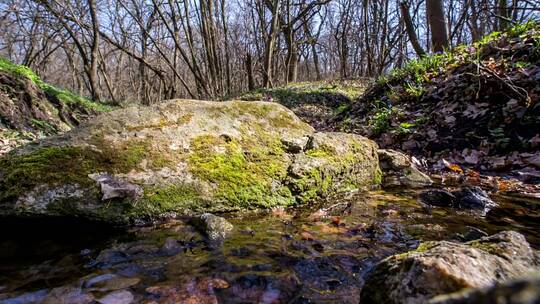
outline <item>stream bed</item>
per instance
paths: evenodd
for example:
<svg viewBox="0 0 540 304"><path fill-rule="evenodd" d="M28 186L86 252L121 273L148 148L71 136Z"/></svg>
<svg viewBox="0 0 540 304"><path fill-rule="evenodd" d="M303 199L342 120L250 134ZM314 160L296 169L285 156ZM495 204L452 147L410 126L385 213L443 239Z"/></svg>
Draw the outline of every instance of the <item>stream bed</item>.
<svg viewBox="0 0 540 304"><path fill-rule="evenodd" d="M153 227L138 228L127 231L116 231L84 223L55 223L41 222L32 224L3 222L0 232L0 304L34 303L303 303L358 303L365 276L376 263L387 256L416 248L421 241L436 240L464 241L505 230L515 230L523 233L533 248L540 249L540 215L538 202L491 196L499 205L484 216L470 211L458 211L447 208L426 208L417 201L418 192L411 190L397 190L350 193L307 207L292 209L278 209L271 212L248 212L224 215L236 228L221 246L209 246L204 236L184 221L176 220ZM71 227L82 227L86 229L75 230Z"/></svg>

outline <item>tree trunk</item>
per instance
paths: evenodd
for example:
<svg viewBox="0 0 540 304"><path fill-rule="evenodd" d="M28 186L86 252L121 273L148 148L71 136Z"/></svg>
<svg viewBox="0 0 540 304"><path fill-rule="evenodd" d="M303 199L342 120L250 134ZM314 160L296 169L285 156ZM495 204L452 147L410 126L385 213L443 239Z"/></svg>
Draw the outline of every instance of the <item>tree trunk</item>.
<svg viewBox="0 0 540 304"><path fill-rule="evenodd" d="M248 80L248 90L251 91L255 89L255 83L253 75L253 68L252 61L252 57L250 53L247 53L246 58L245 65L246 63L246 69Z"/></svg>
<svg viewBox="0 0 540 304"><path fill-rule="evenodd" d="M499 16L498 25L498 29L499 31L503 31L508 28L509 20L509 15L507 1L505 0L499 0L498 3L498 18Z"/></svg>
<svg viewBox="0 0 540 304"><path fill-rule="evenodd" d="M409 12L409 8L406 2L401 2L400 4L400 8L403 21L408 36L413 48L419 57L420 57L426 54L425 50L423 49L418 40L412 19Z"/></svg>
<svg viewBox="0 0 540 304"><path fill-rule="evenodd" d="M426 10L429 24L431 29L432 35L432 46L434 52L442 52L449 47L449 44L447 30L444 14L443 4L442 0L426 0Z"/></svg>
<svg viewBox="0 0 540 304"><path fill-rule="evenodd" d="M263 82L264 87L269 87L272 85L272 81L271 76L272 78L273 54L275 42L277 35L279 16L280 0L274 0L272 8L272 19L270 27L270 31L268 35L265 54Z"/></svg>
<svg viewBox="0 0 540 304"><path fill-rule="evenodd" d="M98 101L101 99L99 87L98 82L98 71L99 49L99 21L97 16L97 12L96 5L94 0L89 0L89 7L91 16L92 24L92 41L90 59L90 66L87 71L91 92L92 98L94 101Z"/></svg>

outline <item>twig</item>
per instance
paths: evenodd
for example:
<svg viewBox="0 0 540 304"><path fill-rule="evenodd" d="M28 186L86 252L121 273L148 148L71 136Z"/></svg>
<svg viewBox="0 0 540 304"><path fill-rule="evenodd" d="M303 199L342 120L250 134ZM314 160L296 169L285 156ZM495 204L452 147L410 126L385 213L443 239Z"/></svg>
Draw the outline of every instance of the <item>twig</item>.
<svg viewBox="0 0 540 304"><path fill-rule="evenodd" d="M526 100L527 106L527 108L530 104L531 100L529 96L527 91L524 88L514 85L510 79L505 80L495 73L495 72L488 68L479 64L477 64L479 69L489 74L494 77L510 89L515 93L521 98ZM522 92L519 91L521 90ZM524 94L521 93L523 92Z"/></svg>

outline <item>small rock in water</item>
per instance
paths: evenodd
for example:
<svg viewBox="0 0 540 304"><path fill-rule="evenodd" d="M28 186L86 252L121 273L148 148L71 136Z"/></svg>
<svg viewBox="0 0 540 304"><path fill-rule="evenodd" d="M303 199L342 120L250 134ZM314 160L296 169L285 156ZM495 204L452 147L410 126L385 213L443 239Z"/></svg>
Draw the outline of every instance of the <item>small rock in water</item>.
<svg viewBox="0 0 540 304"><path fill-rule="evenodd" d="M93 294L87 293L83 293L81 289L77 287L67 286L63 286L56 288L52 289L51 291L40 304L88 304L93 302L94 298Z"/></svg>
<svg viewBox="0 0 540 304"><path fill-rule="evenodd" d="M131 259L127 254L121 251L109 249L101 251L97 258L88 265L91 267L104 268L108 268L116 264L124 263L125 262L129 262Z"/></svg>
<svg viewBox="0 0 540 304"><path fill-rule="evenodd" d="M489 197L485 191L478 187L465 187L457 191L453 192L456 198L459 208L468 209L479 209L483 210L488 209L497 205Z"/></svg>
<svg viewBox="0 0 540 304"><path fill-rule="evenodd" d="M118 290L127 288L135 285L140 282L140 278L128 278L113 274L104 274L92 278L83 284L85 288L91 291L98 291L105 292Z"/></svg>
<svg viewBox="0 0 540 304"><path fill-rule="evenodd" d="M446 207L450 207L462 209L467 209L482 210L486 212L497 205L491 200L486 192L479 187L473 186L475 187L464 187L456 191L450 192L446 190L436 189L429 190L422 192L419 196L420 201L425 204L432 206Z"/></svg>
<svg viewBox="0 0 540 304"><path fill-rule="evenodd" d="M194 226L202 232L207 236L211 243L216 244L221 244L229 235L232 231L234 227L230 222L223 218L209 213L206 213L192 220Z"/></svg>
<svg viewBox="0 0 540 304"><path fill-rule="evenodd" d="M97 299L97 302L101 304L128 304L133 303L134 299L134 297L132 293L128 291L124 290L119 290L121 291L116 291L109 294L99 299Z"/></svg>
<svg viewBox="0 0 540 304"><path fill-rule="evenodd" d="M44 289L43 290L39 290L34 292L26 293L20 295L12 298L8 298L6 299L0 300L0 304L17 304L38 303L42 303L44 298L48 295L48 290Z"/></svg>
<svg viewBox="0 0 540 304"><path fill-rule="evenodd" d="M436 189L431 189L433 190L428 190L421 193L419 197L421 202L431 206L448 207L454 207L456 197L451 193L449 191Z"/></svg>
<svg viewBox="0 0 540 304"><path fill-rule="evenodd" d="M378 154L380 166L383 173L383 187L395 187L402 186L414 188L419 188L431 185L433 182L430 177L419 170L409 156L403 153L389 149L379 149Z"/></svg>
<svg viewBox="0 0 540 304"><path fill-rule="evenodd" d="M161 251L163 254L168 255L170 256L175 255L181 252L183 248L181 247L177 239L170 237L168 237L165 241L163 247L162 245Z"/></svg>
<svg viewBox="0 0 540 304"><path fill-rule="evenodd" d="M117 277L116 275L111 273L108 273L106 274L95 276L87 280L83 285L86 288L90 288L97 284L98 284L105 281L110 280Z"/></svg>

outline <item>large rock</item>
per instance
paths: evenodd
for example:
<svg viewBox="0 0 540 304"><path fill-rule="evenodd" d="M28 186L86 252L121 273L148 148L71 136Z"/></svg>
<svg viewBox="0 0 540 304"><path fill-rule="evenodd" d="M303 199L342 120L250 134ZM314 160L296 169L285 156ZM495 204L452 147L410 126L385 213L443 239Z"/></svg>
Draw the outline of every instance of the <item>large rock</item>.
<svg viewBox="0 0 540 304"><path fill-rule="evenodd" d="M343 190L373 187L381 182L376 143L361 136L341 133L317 133L282 105L265 102L218 102L177 100L162 103L152 107L131 107L102 115L86 125L61 136L50 138L36 145L28 146L0 158L0 216L79 216L112 222L127 223L133 220L148 220L156 217L229 211L250 208L285 206L305 202Z"/></svg>
<svg viewBox="0 0 540 304"><path fill-rule="evenodd" d="M502 282L540 269L540 261L538 255L529 245L523 235L516 232L508 231L466 243L454 243L445 241L424 243L415 251L389 257L377 265L368 277L365 285L361 294L361 303L425 303L430 299L438 295L455 292L465 288L483 288L498 282Z"/></svg>
<svg viewBox="0 0 540 304"><path fill-rule="evenodd" d="M428 304L490 304L494 303L515 304L535 304L540 303L540 275L538 272L537 274L521 278L492 286L488 288L474 289L469 289L451 294L438 296L430 300Z"/></svg>

